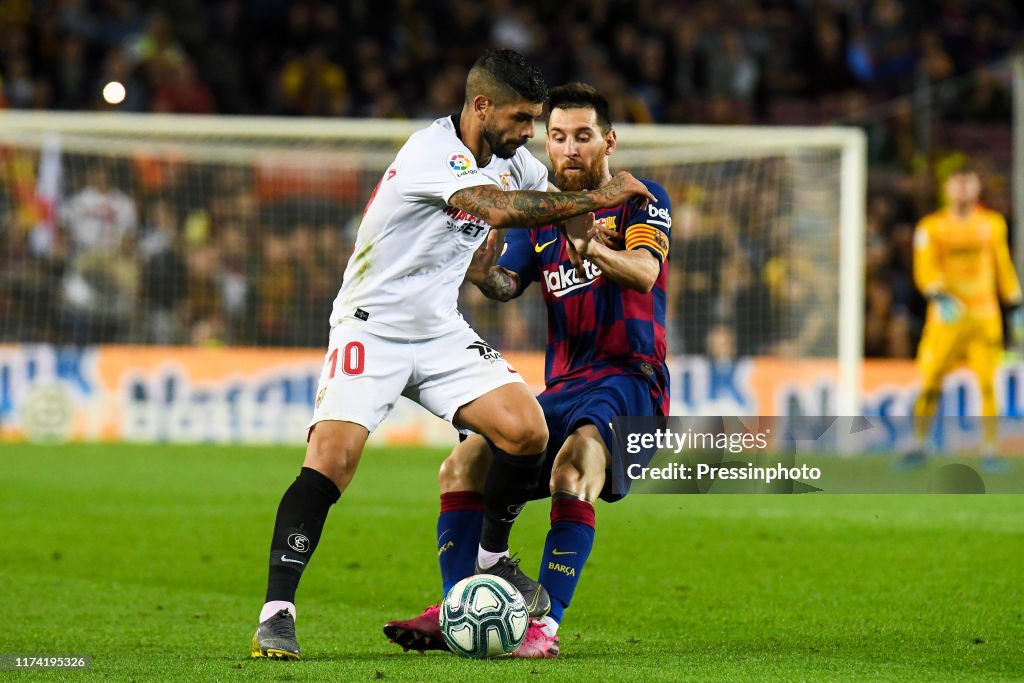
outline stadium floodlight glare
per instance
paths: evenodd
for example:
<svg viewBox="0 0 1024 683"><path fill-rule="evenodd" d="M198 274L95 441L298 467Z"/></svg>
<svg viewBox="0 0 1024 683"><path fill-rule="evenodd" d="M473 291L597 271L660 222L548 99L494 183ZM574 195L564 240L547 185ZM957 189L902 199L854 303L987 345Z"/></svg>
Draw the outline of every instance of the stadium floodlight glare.
<svg viewBox="0 0 1024 683"><path fill-rule="evenodd" d="M117 81L109 81L104 87L102 91L104 101L112 105L117 105L124 101L126 94L126 89L124 85Z"/></svg>

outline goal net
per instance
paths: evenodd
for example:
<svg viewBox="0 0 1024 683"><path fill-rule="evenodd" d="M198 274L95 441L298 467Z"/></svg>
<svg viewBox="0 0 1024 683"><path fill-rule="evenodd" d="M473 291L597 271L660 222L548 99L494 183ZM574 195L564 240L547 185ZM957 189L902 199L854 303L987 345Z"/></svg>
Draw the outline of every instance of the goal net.
<svg viewBox="0 0 1024 683"><path fill-rule="evenodd" d="M327 338L329 314L366 200L406 136L424 122L18 113L3 113L0 126L0 343L211 345L322 348ZM813 360L835 374L839 388L829 408L837 414L855 414L861 343L864 156L862 135L850 129L730 128L622 125L612 167L661 182L672 199L674 219L667 312L670 354L712 362L744 355ZM511 304L494 304L467 285L462 292L462 312L481 335L500 350L544 350L546 319L540 297L530 292ZM541 125L532 150L544 160Z"/></svg>

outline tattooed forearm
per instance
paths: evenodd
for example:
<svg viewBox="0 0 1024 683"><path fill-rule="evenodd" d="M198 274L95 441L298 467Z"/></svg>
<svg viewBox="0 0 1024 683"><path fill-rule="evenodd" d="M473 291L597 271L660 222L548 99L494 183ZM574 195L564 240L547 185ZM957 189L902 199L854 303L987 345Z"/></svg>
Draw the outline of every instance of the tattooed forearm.
<svg viewBox="0 0 1024 683"><path fill-rule="evenodd" d="M500 266L493 266L488 272L483 281L476 283L481 292L489 298L504 302L516 297L519 292L518 276L513 272Z"/></svg>
<svg viewBox="0 0 1024 683"><path fill-rule="evenodd" d="M495 227L533 227L540 226L602 208L607 200L604 189L586 192L503 191L491 186L478 186L457 191L450 199L449 203L478 217Z"/></svg>

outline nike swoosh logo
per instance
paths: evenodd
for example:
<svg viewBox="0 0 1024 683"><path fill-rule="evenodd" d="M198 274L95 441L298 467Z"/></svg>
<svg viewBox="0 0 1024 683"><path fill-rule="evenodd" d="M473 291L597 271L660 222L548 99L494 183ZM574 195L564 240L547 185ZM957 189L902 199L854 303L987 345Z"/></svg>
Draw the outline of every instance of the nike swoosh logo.
<svg viewBox="0 0 1024 683"><path fill-rule="evenodd" d="M538 253L542 252L546 247L552 244L558 240L557 236L556 238L547 242L540 244L535 245L535 252Z"/></svg>
<svg viewBox="0 0 1024 683"><path fill-rule="evenodd" d="M305 564L305 562L298 560L293 559L289 559L286 555L282 555L281 560L283 562L291 563L295 563L303 565Z"/></svg>
<svg viewBox="0 0 1024 683"><path fill-rule="evenodd" d="M539 590L534 593L532 601L527 605L527 611L531 613L536 611L540 596L540 592Z"/></svg>
<svg viewBox="0 0 1024 683"><path fill-rule="evenodd" d="M552 555L558 556L565 555L573 555L578 554L574 551L560 551L556 549L552 549Z"/></svg>
<svg viewBox="0 0 1024 683"><path fill-rule="evenodd" d="M439 544L443 538L449 533L450 533L451 529L449 529L451 528L447 529L439 535L437 540L438 540Z"/></svg>
<svg viewBox="0 0 1024 683"><path fill-rule="evenodd" d="M556 298L560 298L576 290L592 285L597 280L586 280L588 281L581 282L570 287L560 290L552 292L552 295Z"/></svg>

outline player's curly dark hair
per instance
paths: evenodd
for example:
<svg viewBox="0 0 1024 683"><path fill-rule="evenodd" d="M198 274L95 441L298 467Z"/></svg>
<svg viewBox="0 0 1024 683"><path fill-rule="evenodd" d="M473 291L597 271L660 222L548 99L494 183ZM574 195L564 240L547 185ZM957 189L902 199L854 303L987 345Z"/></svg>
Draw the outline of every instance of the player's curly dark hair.
<svg viewBox="0 0 1024 683"><path fill-rule="evenodd" d="M518 52L507 49L501 50L489 50L479 57L471 68L467 78L466 99L468 103L476 94L486 94L503 105L512 93L530 103L542 103L547 99L548 88L544 78L539 69Z"/></svg>
<svg viewBox="0 0 1024 683"><path fill-rule="evenodd" d="M601 128L602 133L607 133L612 127L609 102L596 88L588 84L580 82L573 82L552 88L549 93L549 110L560 109L589 108L594 110L598 124Z"/></svg>

